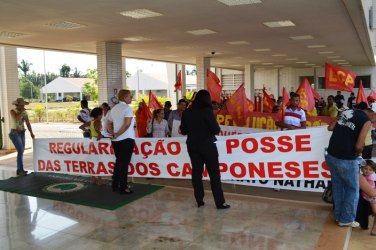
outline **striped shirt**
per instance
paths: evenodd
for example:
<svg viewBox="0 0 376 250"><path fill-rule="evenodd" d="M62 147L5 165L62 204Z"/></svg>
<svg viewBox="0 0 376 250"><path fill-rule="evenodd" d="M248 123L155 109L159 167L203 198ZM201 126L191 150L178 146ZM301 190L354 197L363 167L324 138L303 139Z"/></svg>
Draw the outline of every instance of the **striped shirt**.
<svg viewBox="0 0 376 250"><path fill-rule="evenodd" d="M306 116L304 110L300 108L298 108L294 110L291 109L291 107L287 107L285 110L284 121L284 123L288 125L292 125L297 127L301 127L301 122L305 122L306 120Z"/></svg>

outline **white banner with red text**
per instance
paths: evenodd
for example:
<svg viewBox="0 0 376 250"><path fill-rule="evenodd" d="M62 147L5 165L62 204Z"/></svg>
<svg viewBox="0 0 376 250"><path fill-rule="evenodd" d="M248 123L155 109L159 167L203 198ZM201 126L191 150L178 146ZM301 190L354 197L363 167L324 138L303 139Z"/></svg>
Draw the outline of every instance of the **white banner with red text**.
<svg viewBox="0 0 376 250"><path fill-rule="evenodd" d="M266 188L280 189L300 191L313 192L323 192L328 185L329 180L324 180L246 180L222 181L222 183L237 185L250 186Z"/></svg>
<svg viewBox="0 0 376 250"><path fill-rule="evenodd" d="M330 174L324 159L324 149L328 144L330 134L325 127L314 127L302 130L262 132L258 133L223 136L218 136L217 146L219 154L220 169L222 180L325 180L330 179ZM34 168L36 172L52 172L83 175L95 175L108 176L112 175L115 164L115 159L111 143L107 138L99 141L82 138L50 138L48 139L34 139ZM191 165L185 142L186 137L157 139L153 138L136 138L136 144L129 169L129 176L140 177L171 178L191 178ZM204 171L204 178L208 178L207 171Z"/></svg>

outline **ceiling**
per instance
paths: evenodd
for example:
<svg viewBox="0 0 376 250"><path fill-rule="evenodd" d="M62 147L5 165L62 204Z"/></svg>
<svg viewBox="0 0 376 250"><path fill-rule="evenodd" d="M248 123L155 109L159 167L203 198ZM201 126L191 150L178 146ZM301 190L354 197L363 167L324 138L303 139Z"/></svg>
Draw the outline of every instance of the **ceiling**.
<svg viewBox="0 0 376 250"><path fill-rule="evenodd" d="M306 67L323 66L325 62L356 66L375 66L373 48L370 41L368 28L361 1L347 0L257 0L262 3L246 5L229 6L217 0L63 0L16 0L0 0L0 44L86 53L96 53L96 43L99 41L122 42L122 56L127 57L190 64L196 64L196 57L211 56L211 65L217 67L243 70L245 64L254 64L258 67L276 68L281 67ZM157 17L137 19L121 15L120 12L136 10L137 9L147 9L163 15ZM265 22L290 20L296 26L270 28L263 24ZM217 33L203 35L192 35L186 31L208 29ZM145 41L130 41L123 38L143 37L149 39ZM294 40L289 37L311 36L310 40ZM56 23L77 26L70 29L63 29ZM269 51L256 51L260 49L269 49ZM316 47L322 45L326 47Z"/></svg>

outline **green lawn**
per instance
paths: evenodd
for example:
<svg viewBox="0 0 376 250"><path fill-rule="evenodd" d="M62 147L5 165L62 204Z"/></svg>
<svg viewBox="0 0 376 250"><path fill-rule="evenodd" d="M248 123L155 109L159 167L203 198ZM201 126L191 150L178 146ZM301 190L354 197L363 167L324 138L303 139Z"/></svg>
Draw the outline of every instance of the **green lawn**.
<svg viewBox="0 0 376 250"><path fill-rule="evenodd" d="M48 102L47 106L49 111L56 110L65 110L70 107L73 108L79 108L80 110L80 103L79 101L77 102ZM43 102L39 103L40 102L33 102L28 105L27 108L28 109L34 110L32 109L39 105L45 107L47 103ZM98 106L98 102L90 101L89 102L89 107L92 108L96 107Z"/></svg>
<svg viewBox="0 0 376 250"><path fill-rule="evenodd" d="M48 102L47 106L49 119L49 122L78 122L77 117L78 113L81 108L80 106L80 102ZM46 115L45 111L46 103L44 102L38 103L40 102L33 102L26 107L28 111L29 118L31 122L46 122ZM94 109L92 108L98 107L98 102L89 101L89 108ZM137 107L135 101L131 105L134 111Z"/></svg>

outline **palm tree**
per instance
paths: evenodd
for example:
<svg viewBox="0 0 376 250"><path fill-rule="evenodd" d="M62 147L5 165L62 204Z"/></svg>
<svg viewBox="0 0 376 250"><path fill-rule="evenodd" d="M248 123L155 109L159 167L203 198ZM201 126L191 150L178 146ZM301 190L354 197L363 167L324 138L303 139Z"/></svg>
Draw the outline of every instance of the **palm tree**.
<svg viewBox="0 0 376 250"><path fill-rule="evenodd" d="M27 73L29 70L30 72L30 67L32 64L33 63L28 63L30 62L23 60L25 59L22 59L20 64L18 64L18 68L22 71L26 79Z"/></svg>
<svg viewBox="0 0 376 250"><path fill-rule="evenodd" d="M60 76L65 77L69 77L71 69L70 66L69 66L65 64L60 68Z"/></svg>

